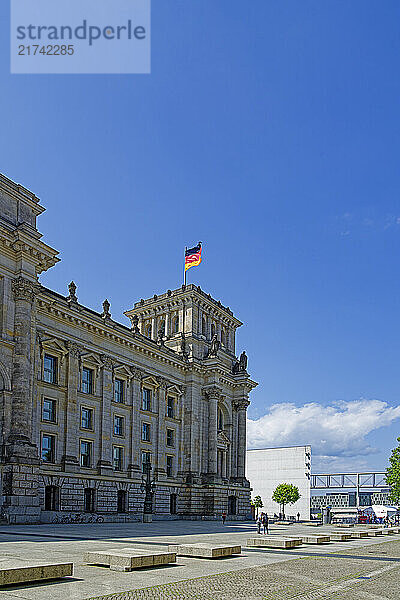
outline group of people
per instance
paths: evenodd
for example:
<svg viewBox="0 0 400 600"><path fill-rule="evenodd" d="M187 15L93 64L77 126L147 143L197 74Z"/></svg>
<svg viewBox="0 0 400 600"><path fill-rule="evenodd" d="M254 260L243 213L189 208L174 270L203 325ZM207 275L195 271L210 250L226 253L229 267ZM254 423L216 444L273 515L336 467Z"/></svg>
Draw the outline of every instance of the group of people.
<svg viewBox="0 0 400 600"><path fill-rule="evenodd" d="M268 534L268 529L269 521L267 513L260 512L256 520L257 529L257 533L261 535L261 530L263 530L263 534Z"/></svg>

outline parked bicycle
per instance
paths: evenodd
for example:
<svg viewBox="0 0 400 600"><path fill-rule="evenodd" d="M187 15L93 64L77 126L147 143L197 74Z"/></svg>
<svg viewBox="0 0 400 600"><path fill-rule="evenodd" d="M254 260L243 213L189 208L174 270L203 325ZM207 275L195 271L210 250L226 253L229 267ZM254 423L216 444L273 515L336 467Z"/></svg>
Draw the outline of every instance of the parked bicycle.
<svg viewBox="0 0 400 600"><path fill-rule="evenodd" d="M52 521L53 524L73 524L96 523L104 523L104 517L100 516L102 515L75 513L68 514L62 515L57 514Z"/></svg>

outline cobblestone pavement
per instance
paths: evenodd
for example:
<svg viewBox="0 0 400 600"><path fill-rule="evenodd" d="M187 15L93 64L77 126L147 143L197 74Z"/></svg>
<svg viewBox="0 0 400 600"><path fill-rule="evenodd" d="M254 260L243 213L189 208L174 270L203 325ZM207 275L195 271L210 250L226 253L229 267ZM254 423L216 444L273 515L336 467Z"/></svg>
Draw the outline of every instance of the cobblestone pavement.
<svg viewBox="0 0 400 600"><path fill-rule="evenodd" d="M400 600L400 541L391 541L362 548L342 552L337 555L300 558L274 564L243 569L225 573L139 589L121 593L98 597L93 597L86 600L282 600L315 600L319 599L346 600Z"/></svg>
<svg viewBox="0 0 400 600"><path fill-rule="evenodd" d="M74 576L55 581L0 588L0 600L81 600L90 599L129 600L133 599L160 600L220 600L261 599L282 600L318 598L338 598L348 600L400 599L400 590L387 581L398 581L400 564L400 536L386 536L378 538L355 539L345 543L334 542L320 546L306 545L290 550L246 548L247 537L256 535L254 523L229 523L224 526L218 522L161 521L148 524L118 524L12 526L0 528L0 562L15 559L22 561L39 560L71 561L74 565ZM219 560L196 559L179 556L176 564L152 569L138 569L128 574L88 565L83 562L84 553L89 550L101 550L129 546L133 549L163 550L171 543L187 543L193 542L223 543L242 546L242 555ZM307 533L329 533L329 527L313 528L301 523L289 527L272 526L271 535L303 535ZM393 589L397 590L394 596L389 596Z"/></svg>

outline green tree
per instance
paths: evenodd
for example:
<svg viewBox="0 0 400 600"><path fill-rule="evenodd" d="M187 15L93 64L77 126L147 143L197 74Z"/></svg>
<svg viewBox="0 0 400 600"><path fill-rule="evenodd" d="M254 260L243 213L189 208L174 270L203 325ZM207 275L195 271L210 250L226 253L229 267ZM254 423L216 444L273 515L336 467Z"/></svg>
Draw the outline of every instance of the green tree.
<svg viewBox="0 0 400 600"><path fill-rule="evenodd" d="M397 505L400 504L400 445L392 450L392 453L389 459L390 466L386 470L386 483L390 486L391 490L390 497L390 502L391 502ZM400 444L400 436L396 439Z"/></svg>
<svg viewBox="0 0 400 600"><path fill-rule="evenodd" d="M263 507L263 503L261 498L258 494L251 502L251 503L257 510L256 516L258 517L258 512L260 510L258 509Z"/></svg>
<svg viewBox="0 0 400 600"><path fill-rule="evenodd" d="M293 504L298 501L301 496L298 487L292 484L285 483L281 483L275 489L272 496L272 500L278 503L282 508L283 519L285 516L285 504Z"/></svg>

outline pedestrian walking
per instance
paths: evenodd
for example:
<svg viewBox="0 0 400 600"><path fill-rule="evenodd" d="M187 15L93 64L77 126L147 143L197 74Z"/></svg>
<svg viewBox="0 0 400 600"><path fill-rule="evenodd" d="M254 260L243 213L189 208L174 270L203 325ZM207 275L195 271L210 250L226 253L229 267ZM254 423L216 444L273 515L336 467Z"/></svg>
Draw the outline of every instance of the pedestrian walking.
<svg viewBox="0 0 400 600"><path fill-rule="evenodd" d="M268 534L268 527L269 521L267 513L263 513L262 521L263 531L264 534Z"/></svg>
<svg viewBox="0 0 400 600"><path fill-rule="evenodd" d="M226 516L226 512L223 512L222 515L222 522L224 526L225 523L227 514Z"/></svg>
<svg viewBox="0 0 400 600"><path fill-rule="evenodd" d="M257 533L260 534L261 534L262 518L262 514L264 513L260 513L257 518L256 522L257 528Z"/></svg>
<svg viewBox="0 0 400 600"><path fill-rule="evenodd" d="M300 514L298 511L297 516L297 520L299 523L300 518Z"/></svg>

